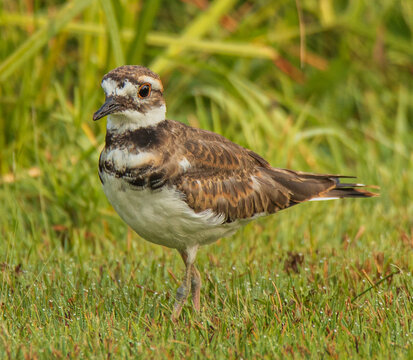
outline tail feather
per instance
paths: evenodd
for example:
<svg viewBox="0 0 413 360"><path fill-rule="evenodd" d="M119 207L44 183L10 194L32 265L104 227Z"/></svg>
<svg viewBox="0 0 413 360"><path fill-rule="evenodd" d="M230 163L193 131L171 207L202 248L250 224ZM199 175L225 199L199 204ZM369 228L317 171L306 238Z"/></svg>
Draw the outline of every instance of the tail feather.
<svg viewBox="0 0 413 360"><path fill-rule="evenodd" d="M360 188L367 187L373 187L378 188L374 186L367 186L363 184L351 183L340 183L338 177L336 187L330 190L324 194L322 194L321 198L325 197L348 198L361 198L376 197L380 195Z"/></svg>
<svg viewBox="0 0 413 360"><path fill-rule="evenodd" d="M318 174L295 171L285 169L273 168L268 172L274 180L288 191L289 195L289 203L287 207L292 206L305 201L311 201L328 200L344 198L366 198L379 196L379 194L362 189L366 187L373 188L379 188L376 186L369 186L358 183L341 183L339 179L347 179L354 178L354 176L350 176L327 174Z"/></svg>

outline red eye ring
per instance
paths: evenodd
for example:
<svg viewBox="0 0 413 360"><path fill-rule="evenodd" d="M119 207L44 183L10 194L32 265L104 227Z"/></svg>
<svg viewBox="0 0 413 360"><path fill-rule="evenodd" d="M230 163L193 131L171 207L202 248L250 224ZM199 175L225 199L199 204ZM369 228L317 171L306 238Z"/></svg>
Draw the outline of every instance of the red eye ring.
<svg viewBox="0 0 413 360"><path fill-rule="evenodd" d="M151 84L147 83L145 83L141 85L138 90L138 94L139 98L145 98L149 96L151 92Z"/></svg>

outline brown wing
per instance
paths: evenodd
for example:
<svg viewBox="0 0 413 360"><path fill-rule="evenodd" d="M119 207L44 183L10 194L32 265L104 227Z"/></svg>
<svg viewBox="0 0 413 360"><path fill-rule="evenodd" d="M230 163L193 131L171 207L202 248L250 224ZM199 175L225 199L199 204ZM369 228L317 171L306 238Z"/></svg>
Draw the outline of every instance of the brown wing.
<svg viewBox="0 0 413 360"><path fill-rule="evenodd" d="M341 184L337 175L323 175L299 172L283 169L272 168L267 161L253 152L240 146L217 134L203 130L193 128L180 124L182 133L176 134L175 149L171 158L170 162L175 164L184 158L191 164L184 169L173 168L175 173L172 177L172 184L185 195L188 205L197 212L211 209L218 214L223 214L227 223L240 219L248 219L260 214L271 214L307 200L323 197L368 197L376 195L356 188L357 184Z"/></svg>
<svg viewBox="0 0 413 360"><path fill-rule="evenodd" d="M283 191L263 191L262 186L258 186L259 182L270 187L270 182L266 181L264 175L260 170L260 166L249 151L230 143L224 143L220 141L198 141L194 139L186 141L185 147L187 149L186 157L192 166L174 181L175 186L185 194L189 206L197 212L211 209L218 214L223 214L228 223L237 219L246 219L262 213L272 213L286 206L287 199Z"/></svg>

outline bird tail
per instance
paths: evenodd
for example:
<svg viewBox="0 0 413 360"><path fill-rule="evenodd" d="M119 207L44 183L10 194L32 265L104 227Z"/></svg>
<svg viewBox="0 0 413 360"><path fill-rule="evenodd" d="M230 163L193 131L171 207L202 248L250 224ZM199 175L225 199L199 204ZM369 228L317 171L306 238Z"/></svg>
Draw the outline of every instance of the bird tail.
<svg viewBox="0 0 413 360"><path fill-rule="evenodd" d="M289 203L287 207L307 201L313 201L330 200L344 198L366 198L379 196L379 194L365 190L366 187L373 188L378 188L377 186L373 186L356 183L342 182L339 180L354 178L354 176L349 176L326 174L317 174L276 168L272 168L267 171L271 177L289 193Z"/></svg>
<svg viewBox="0 0 413 360"><path fill-rule="evenodd" d="M361 198L376 197L380 194L368 191L362 188L368 187L373 188L379 188L376 186L371 186L358 183L340 183L340 177L335 177L336 182L336 186L332 189L326 192L317 195L309 200L310 201L330 200L344 198Z"/></svg>

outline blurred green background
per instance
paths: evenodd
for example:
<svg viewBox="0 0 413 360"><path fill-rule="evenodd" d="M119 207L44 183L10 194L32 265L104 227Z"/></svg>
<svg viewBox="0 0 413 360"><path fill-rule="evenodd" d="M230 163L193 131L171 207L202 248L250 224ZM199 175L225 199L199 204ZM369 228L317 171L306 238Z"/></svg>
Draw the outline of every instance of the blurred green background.
<svg viewBox="0 0 413 360"><path fill-rule="evenodd" d="M367 358L413 358L413 284L413 2L409 0L249 0L153 0L149 1L81 0L66 1L2 0L0 7L0 316L0 354L14 358L86 357L215 358ZM169 118L217 132L265 157L274 166L306 171L357 175L360 182L381 186L381 198L304 204L255 223L235 235L199 252L198 261L204 282L202 311L198 316L187 305L181 322L173 325L169 318L177 281L184 267L174 251L146 243L126 227L105 199L97 173L98 156L104 142L105 122L92 123L92 115L105 99L99 84L104 73L122 64L141 64L160 74L164 84Z"/></svg>

